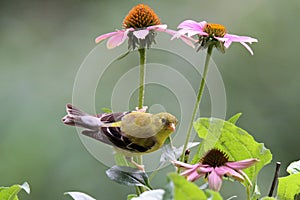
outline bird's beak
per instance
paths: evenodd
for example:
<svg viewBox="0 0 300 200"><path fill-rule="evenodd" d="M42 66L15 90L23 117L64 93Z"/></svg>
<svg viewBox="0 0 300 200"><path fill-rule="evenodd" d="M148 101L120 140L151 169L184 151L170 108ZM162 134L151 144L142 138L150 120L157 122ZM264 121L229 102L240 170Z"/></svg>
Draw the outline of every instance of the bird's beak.
<svg viewBox="0 0 300 200"><path fill-rule="evenodd" d="M173 133L176 129L176 127L175 123L171 123L169 126L169 128Z"/></svg>

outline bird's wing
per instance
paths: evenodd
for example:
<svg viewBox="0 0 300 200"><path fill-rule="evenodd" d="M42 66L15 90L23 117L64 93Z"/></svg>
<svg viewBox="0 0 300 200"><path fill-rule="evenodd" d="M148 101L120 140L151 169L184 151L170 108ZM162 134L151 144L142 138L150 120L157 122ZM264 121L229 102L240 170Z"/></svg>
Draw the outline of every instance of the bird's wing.
<svg viewBox="0 0 300 200"><path fill-rule="evenodd" d="M121 121L122 118L126 115L132 112L130 112L130 111L128 112L123 112L107 113L101 113L96 115L100 120L101 121L105 123L112 123L116 122Z"/></svg>
<svg viewBox="0 0 300 200"><path fill-rule="evenodd" d="M160 131L162 127L160 121L153 117L153 115L149 113L145 113L133 112L123 117L121 126L121 130L126 133L129 137L131 136L135 138L149 138L155 135Z"/></svg>
<svg viewBox="0 0 300 200"><path fill-rule="evenodd" d="M126 150L132 152L140 153L145 152L151 149L155 144L155 140L148 138L143 140L146 140L142 142L143 146L134 142L132 139L122 132L120 127L118 126L106 126L108 127L103 126L102 128L101 126L101 130L104 134L110 141L115 146L121 149Z"/></svg>

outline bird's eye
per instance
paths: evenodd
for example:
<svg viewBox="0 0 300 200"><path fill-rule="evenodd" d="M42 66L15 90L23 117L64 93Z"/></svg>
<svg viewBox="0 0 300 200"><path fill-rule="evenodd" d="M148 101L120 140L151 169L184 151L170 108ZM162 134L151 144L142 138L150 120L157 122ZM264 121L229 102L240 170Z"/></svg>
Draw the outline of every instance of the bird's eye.
<svg viewBox="0 0 300 200"><path fill-rule="evenodd" d="M164 118L162 118L161 121L163 124L166 124L167 120Z"/></svg>

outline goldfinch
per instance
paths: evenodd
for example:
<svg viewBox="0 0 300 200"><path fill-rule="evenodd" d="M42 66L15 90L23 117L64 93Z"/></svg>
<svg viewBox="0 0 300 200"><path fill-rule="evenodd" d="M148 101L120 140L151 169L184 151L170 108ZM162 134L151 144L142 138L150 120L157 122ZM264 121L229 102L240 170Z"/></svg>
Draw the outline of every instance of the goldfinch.
<svg viewBox="0 0 300 200"><path fill-rule="evenodd" d="M148 153L155 151L161 148L167 138L175 131L175 127L178 121L175 116L165 112L154 114L146 113L145 110L140 110L128 112L106 113L91 115L81 111L77 108L70 104L66 104L67 115L62 118L62 122L67 125L83 127L87 130L82 130L82 134L93 138L116 148L124 152L126 156L130 156Z"/></svg>

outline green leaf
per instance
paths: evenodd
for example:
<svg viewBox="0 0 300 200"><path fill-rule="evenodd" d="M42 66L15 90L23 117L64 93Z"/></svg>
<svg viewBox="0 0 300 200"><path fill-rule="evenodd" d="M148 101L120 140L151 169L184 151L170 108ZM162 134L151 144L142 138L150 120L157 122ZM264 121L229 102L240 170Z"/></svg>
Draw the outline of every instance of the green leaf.
<svg viewBox="0 0 300 200"><path fill-rule="evenodd" d="M74 200L96 200L96 199L84 193L80 192L66 192L65 195L67 194L71 196Z"/></svg>
<svg viewBox="0 0 300 200"><path fill-rule="evenodd" d="M300 160L298 161L292 162L287 168L287 172L290 174L296 174L300 172Z"/></svg>
<svg viewBox="0 0 300 200"><path fill-rule="evenodd" d="M112 110L110 108L102 107L101 110L105 113L112 113Z"/></svg>
<svg viewBox="0 0 300 200"><path fill-rule="evenodd" d="M146 189L151 189L151 187L149 184L148 177L146 173L139 170L138 169L124 166L114 166L112 167L106 171L107 176L112 180L120 184L131 186L142 186L148 188Z"/></svg>
<svg viewBox="0 0 300 200"><path fill-rule="evenodd" d="M173 182L170 181L167 185L162 188L166 191L165 192L163 196L163 200L174 200L174 186Z"/></svg>
<svg viewBox="0 0 300 200"><path fill-rule="evenodd" d="M258 183L255 183L253 191L251 198L252 200L256 200L259 199L259 198L261 195L260 189L258 185L256 184Z"/></svg>
<svg viewBox="0 0 300 200"><path fill-rule="evenodd" d="M120 60L124 58L129 54L132 49L130 48L127 52L118 57L117 60Z"/></svg>
<svg viewBox="0 0 300 200"><path fill-rule="evenodd" d="M300 193L300 173L296 173L298 174L292 174L288 176L279 178L278 189L277 194L279 199L290 200L294 200L296 195Z"/></svg>
<svg viewBox="0 0 300 200"><path fill-rule="evenodd" d="M236 123L242 114L243 113L238 113L236 114L229 119L228 122L233 123L231 124L236 124Z"/></svg>
<svg viewBox="0 0 300 200"><path fill-rule="evenodd" d="M256 179L256 177L261 169L272 160L272 155L270 151L264 147L264 144L256 142L251 135L244 130L238 127L234 124L221 119L213 118L201 118L194 122L194 127L199 137L203 139L201 143L201 149L198 150L198 155L195 157L202 157L204 153L213 148L217 148L227 153L231 161L238 161L250 158L256 158L260 160L258 163L244 170L243 170L248 176L253 184L254 186Z"/></svg>
<svg viewBox="0 0 300 200"><path fill-rule="evenodd" d="M115 162L118 166L130 166L130 164L123 153L116 151L114 154L114 158Z"/></svg>
<svg viewBox="0 0 300 200"><path fill-rule="evenodd" d="M214 191L209 189L208 189L204 191L206 192L205 193L207 197L207 199L212 200L223 200L223 199L219 192Z"/></svg>
<svg viewBox="0 0 300 200"><path fill-rule="evenodd" d="M205 193L201 190L199 189L197 185L188 181L183 177L181 176L176 173L170 173L168 176L172 183L173 183L174 199L175 200L192 200L207 199Z"/></svg>
<svg viewBox="0 0 300 200"><path fill-rule="evenodd" d="M130 194L128 195L127 196L127 200L130 200L135 197L138 197L137 194Z"/></svg>
<svg viewBox="0 0 300 200"><path fill-rule="evenodd" d="M0 187L0 200L18 200L17 194L23 189L24 190L29 194L30 192L30 188L28 183L26 181L24 184L20 185L14 185L10 187Z"/></svg>
<svg viewBox="0 0 300 200"><path fill-rule="evenodd" d="M155 189L157 190L152 190L143 192L139 197L135 197L131 199L133 200L162 200L163 198L163 194L164 196L165 191L161 189Z"/></svg>
<svg viewBox="0 0 300 200"><path fill-rule="evenodd" d="M195 164L199 162L203 155L202 150L203 152L203 143L201 142L197 150L197 151L192 160L190 163L191 164Z"/></svg>

